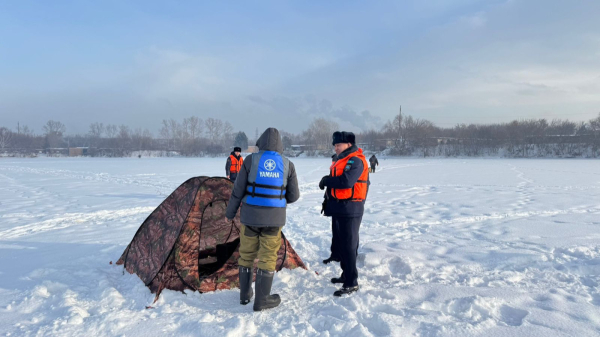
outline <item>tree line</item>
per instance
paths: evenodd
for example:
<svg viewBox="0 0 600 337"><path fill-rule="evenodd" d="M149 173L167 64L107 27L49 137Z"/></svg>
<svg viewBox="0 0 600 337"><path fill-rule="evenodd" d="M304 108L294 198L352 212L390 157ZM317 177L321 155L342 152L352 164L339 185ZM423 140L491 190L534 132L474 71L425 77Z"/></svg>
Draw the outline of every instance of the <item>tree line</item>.
<svg viewBox="0 0 600 337"><path fill-rule="evenodd" d="M162 121L158 136L153 135L148 129L138 128L133 129L126 125L105 124L98 122L91 123L87 134L66 135L66 125L59 121L49 120L43 125L41 134L36 134L27 126L19 126L16 131L5 127L0 127L0 152L8 152L25 155L40 152L67 154L69 148L79 147L89 149L88 155L97 156L127 156L136 151L162 151L167 154L175 153L187 156L199 156L220 154L231 150L232 146L248 147L248 139L244 132L234 132L232 125L228 122L213 118L202 119L194 116L179 121L174 119L166 119Z"/></svg>
<svg viewBox="0 0 600 337"><path fill-rule="evenodd" d="M357 133L357 143L367 151L403 156L487 156L532 157L600 157L600 116L589 121L575 122L564 119L524 119L503 123L479 124L459 124L447 128L436 126L433 122L399 113L378 130L373 129ZM249 139L243 131L236 131L228 121L212 118L203 119L193 116L182 120L164 119L156 136L147 129L137 128L133 129L125 125L105 124L97 122L91 123L87 134L66 135L67 127L60 121L49 120L43 125L41 134L36 134L27 126L19 126L16 130L0 126L0 152L26 155L42 151L48 153L64 153L68 148L79 147L87 148L91 156L127 156L136 151L161 151L166 154L174 153L186 156L220 155L229 152L235 145L245 149L254 144L260 132L257 128L253 139ZM339 128L339 124L325 118L315 118L305 130L297 134L281 131L284 148L288 154L293 156L303 153L310 156L331 154L331 134Z"/></svg>
<svg viewBox="0 0 600 337"><path fill-rule="evenodd" d="M400 113L388 121L380 131L374 130L363 132L357 137L364 146L379 151L388 148L391 155L443 156L484 156L531 157L600 157L600 114L595 118L588 121L575 122L564 119L526 119L516 120L506 123L474 124L458 124L452 127L445 128L437 126L430 121L406 116Z"/></svg>

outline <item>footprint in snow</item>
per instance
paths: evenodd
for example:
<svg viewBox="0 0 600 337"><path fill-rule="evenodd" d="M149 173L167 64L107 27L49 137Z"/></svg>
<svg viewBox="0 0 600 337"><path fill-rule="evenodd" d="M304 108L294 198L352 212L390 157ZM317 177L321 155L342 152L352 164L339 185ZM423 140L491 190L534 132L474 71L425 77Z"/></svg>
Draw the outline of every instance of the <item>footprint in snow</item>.
<svg viewBox="0 0 600 337"><path fill-rule="evenodd" d="M507 305L502 305L500 309L500 321L510 326L521 326L525 317L530 313L525 310L514 308Z"/></svg>

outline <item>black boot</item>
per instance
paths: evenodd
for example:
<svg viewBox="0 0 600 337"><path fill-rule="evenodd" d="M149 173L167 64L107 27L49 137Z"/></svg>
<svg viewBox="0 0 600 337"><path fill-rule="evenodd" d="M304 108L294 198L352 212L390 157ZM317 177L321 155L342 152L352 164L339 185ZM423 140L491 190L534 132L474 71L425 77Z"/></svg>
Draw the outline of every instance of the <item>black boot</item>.
<svg viewBox="0 0 600 337"><path fill-rule="evenodd" d="M357 286L349 287L343 287L340 289L336 291L335 291L333 295L337 297L341 297L342 295L346 295L351 294L357 291L358 291L359 287L358 284Z"/></svg>
<svg viewBox="0 0 600 337"><path fill-rule="evenodd" d="M340 262L339 259L335 258L331 256L326 259L322 261L325 264L327 264L333 261L336 262Z"/></svg>
<svg viewBox="0 0 600 337"><path fill-rule="evenodd" d="M345 278L342 276L343 277L335 278L331 278L331 283L335 284L339 283L343 283L345 282Z"/></svg>
<svg viewBox="0 0 600 337"><path fill-rule="evenodd" d="M252 282L252 269L247 267L239 266L239 272L240 294L240 304L245 305L249 303L253 295Z"/></svg>
<svg viewBox="0 0 600 337"><path fill-rule="evenodd" d="M280 296L277 294L270 295L274 275L275 271L268 271L261 269L257 269L255 286L256 290L256 295L253 307L254 311L260 311L266 309L273 308L279 305L281 301Z"/></svg>

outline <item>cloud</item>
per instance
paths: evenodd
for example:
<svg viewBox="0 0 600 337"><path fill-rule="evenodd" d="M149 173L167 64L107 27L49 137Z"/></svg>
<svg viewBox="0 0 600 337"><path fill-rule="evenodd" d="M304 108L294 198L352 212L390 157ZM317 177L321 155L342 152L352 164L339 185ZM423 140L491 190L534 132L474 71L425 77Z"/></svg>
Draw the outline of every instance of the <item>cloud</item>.
<svg viewBox="0 0 600 337"><path fill-rule="evenodd" d="M480 12L473 15L469 16L462 17L461 20L471 27L476 28L484 26L486 24L487 20L484 13Z"/></svg>
<svg viewBox="0 0 600 337"><path fill-rule="evenodd" d="M273 113L279 114L287 118L299 118L303 120L302 129L309 122L316 118L325 118L337 122L340 126L344 126L350 131L365 131L372 128L378 128L382 126L382 121L380 117L372 115L369 111L365 110L359 112L348 106L335 107L333 103L327 99L320 99L313 95L307 95L303 97L295 97L277 96L271 99L266 99L259 96L252 96L248 97L249 101L261 107L269 110ZM296 132L302 130L297 127L290 126L289 130Z"/></svg>
<svg viewBox="0 0 600 337"><path fill-rule="evenodd" d="M557 113L585 118L596 116L600 102L600 21L595 17L600 10L600 1L584 0L575 5L559 0L506 1L462 0L458 1L435 0L401 2L383 1L369 6L353 3L342 8L328 3L293 5L281 3L265 5L257 12L205 15L204 20L188 17L163 19L162 13L151 13L151 7L143 18L137 17L134 33L125 34L123 25L114 28L126 43L119 44L114 36L96 39L94 35L78 36L74 40L62 33L50 40L79 47L68 50L68 58L57 52L49 62L45 53L27 53L21 68L0 64L3 80L0 84L0 111L11 111L2 123L13 123L27 118L32 126L40 120L62 119L71 130L86 131L89 123L101 117L103 122L136 124L157 130L162 118L215 117L229 120L236 128L247 132L268 124L295 132L303 130L313 118L324 117L337 121L342 127L355 130L376 128L396 114L400 104L405 113L443 125L461 122L492 122L509 118L542 117ZM260 20L269 14L270 5L277 8L279 16L272 16L275 22ZM92 25L86 28L86 34L94 32ZM105 44L109 51L101 53ZM44 37L44 32L32 31Z"/></svg>
<svg viewBox="0 0 600 337"><path fill-rule="evenodd" d="M391 118L401 103L406 112L420 118L427 118L440 124L453 124L459 122L494 122L502 119L502 114L506 114L506 118L536 118L563 112L565 118L583 119L594 116L600 103L600 96L596 95L600 73L600 60L597 56L599 48L600 22L594 15L600 11L600 2L585 1L585 5L575 6L556 0L500 2L463 11L431 27L422 35L345 60L325 69L287 84L286 93L311 86L311 92L355 107L367 109L386 119Z"/></svg>

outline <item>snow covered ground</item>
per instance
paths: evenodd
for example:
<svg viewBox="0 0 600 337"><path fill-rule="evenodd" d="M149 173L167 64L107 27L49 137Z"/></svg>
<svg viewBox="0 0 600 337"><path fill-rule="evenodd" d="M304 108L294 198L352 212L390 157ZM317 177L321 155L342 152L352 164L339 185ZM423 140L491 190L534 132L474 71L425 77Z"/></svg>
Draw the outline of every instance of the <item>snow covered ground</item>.
<svg viewBox="0 0 600 337"><path fill-rule="evenodd" d="M360 292L349 297L335 298L329 279L340 274L339 266L319 263L329 255L330 221L319 214L322 195L316 184L327 171L329 159L295 159L303 197L289 208L285 233L310 270L284 270L276 275L273 290L282 295L283 303L276 309L254 314L251 306L239 306L239 291L230 290L204 294L164 291L157 303L137 276L126 273L114 264L144 219L170 192L191 175L223 175L224 159L145 158L111 159L86 158L0 159L0 336L274 336L600 336L600 160L424 159L382 159L379 172L371 176L372 183L361 230L359 254Z"/></svg>

